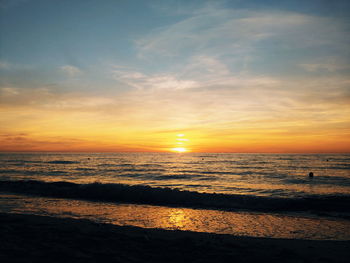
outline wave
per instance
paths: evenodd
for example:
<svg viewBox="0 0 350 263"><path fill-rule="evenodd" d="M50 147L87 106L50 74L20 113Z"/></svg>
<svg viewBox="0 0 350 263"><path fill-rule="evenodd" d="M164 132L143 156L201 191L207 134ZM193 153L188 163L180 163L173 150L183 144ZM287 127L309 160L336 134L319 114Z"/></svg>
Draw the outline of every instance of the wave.
<svg viewBox="0 0 350 263"><path fill-rule="evenodd" d="M13 169L6 169L4 170L0 170L0 174L14 173L19 172L19 170Z"/></svg>
<svg viewBox="0 0 350 263"><path fill-rule="evenodd" d="M55 164L77 164L81 162L73 161L58 160L54 160L56 161L50 161L46 163Z"/></svg>
<svg viewBox="0 0 350 263"><path fill-rule="evenodd" d="M79 167L74 170L81 171L95 171L97 170L93 168L89 168Z"/></svg>
<svg viewBox="0 0 350 263"><path fill-rule="evenodd" d="M29 164L42 164L46 163L51 164L77 164L81 162L75 161L60 160L46 161L40 161L22 160L3 160L0 162L4 162L6 163L22 165Z"/></svg>
<svg viewBox="0 0 350 263"><path fill-rule="evenodd" d="M317 180L315 180L308 178L299 178L285 179L282 181L286 184L296 184L301 185L299 184L320 185L330 185L330 187L335 186L340 186L344 187L346 186L350 186L350 180L347 178L336 176L317 176Z"/></svg>
<svg viewBox="0 0 350 263"><path fill-rule="evenodd" d="M350 212L350 196L346 195L338 196L315 196L300 198L291 198L261 197L245 195L218 194L214 193L202 193L166 188L158 188L142 185L108 184L96 183L84 184L80 184L68 182L47 182L32 180L4 180L0 182L0 191L41 196L80 199L95 201L112 202L121 202L143 204L173 206L205 208L228 210L234 210L273 211L303 211L326 212Z"/></svg>

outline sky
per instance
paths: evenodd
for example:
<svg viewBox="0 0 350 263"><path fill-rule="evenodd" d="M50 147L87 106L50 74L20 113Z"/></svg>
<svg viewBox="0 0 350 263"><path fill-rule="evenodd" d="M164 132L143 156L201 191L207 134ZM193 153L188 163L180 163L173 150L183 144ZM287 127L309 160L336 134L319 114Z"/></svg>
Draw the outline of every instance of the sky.
<svg viewBox="0 0 350 263"><path fill-rule="evenodd" d="M0 0L0 151L95 151L218 152L307 153L350 152L350 1L248 0L217 1L65 0Z"/></svg>

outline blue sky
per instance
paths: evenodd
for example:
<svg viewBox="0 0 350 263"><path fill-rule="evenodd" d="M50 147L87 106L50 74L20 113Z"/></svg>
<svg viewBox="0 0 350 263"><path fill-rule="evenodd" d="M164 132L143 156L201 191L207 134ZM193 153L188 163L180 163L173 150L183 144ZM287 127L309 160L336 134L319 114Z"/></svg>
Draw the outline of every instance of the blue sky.
<svg viewBox="0 0 350 263"><path fill-rule="evenodd" d="M116 126L127 126L136 133L149 128L152 132L204 129L203 137L210 137L212 133L227 136L249 130L280 128L283 134L319 134L318 129L323 131L322 137L333 133L338 142L349 136L349 78L350 38L349 1L104 1L2 0L0 4L1 12L0 37L0 104L2 111L11 116L20 109L38 114L24 126L12 123L11 117L3 118L3 134L25 134L29 136L36 133L26 127L45 122L48 114L77 114L88 123L96 119L100 126L109 129L108 122ZM49 136L59 136L52 131Z"/></svg>
<svg viewBox="0 0 350 263"><path fill-rule="evenodd" d="M62 65L70 65L77 68L96 72L96 67L103 68L113 64L137 68L148 73L176 70L177 66L188 64L191 57L204 55L213 57L222 61L231 69L236 72L248 70L263 74L304 74L298 64L316 63L315 60L334 61L333 63L345 63L349 58L348 43L349 20L346 12L349 8L348 1L281 1L188 1L150 1L72 1L15 0L3 2L1 12L2 16L1 27L1 62L6 63L30 66L44 72L48 79L59 77L54 70Z"/></svg>

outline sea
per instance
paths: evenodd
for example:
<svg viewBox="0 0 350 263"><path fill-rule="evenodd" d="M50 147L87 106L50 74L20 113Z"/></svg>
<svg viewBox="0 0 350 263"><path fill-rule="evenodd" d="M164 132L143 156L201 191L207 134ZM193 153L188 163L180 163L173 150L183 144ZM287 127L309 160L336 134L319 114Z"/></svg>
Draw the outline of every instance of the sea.
<svg viewBox="0 0 350 263"><path fill-rule="evenodd" d="M122 225L130 225L147 228L157 228L262 237L304 239L350 240L350 154L249 154L227 153L46 153L0 153L0 212L45 215L60 217L85 218L98 222Z"/></svg>

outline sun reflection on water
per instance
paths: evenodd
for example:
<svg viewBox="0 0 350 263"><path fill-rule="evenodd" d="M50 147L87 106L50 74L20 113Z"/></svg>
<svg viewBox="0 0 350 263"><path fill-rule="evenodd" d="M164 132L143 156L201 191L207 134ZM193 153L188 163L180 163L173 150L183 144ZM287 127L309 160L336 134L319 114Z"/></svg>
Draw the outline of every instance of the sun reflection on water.
<svg viewBox="0 0 350 263"><path fill-rule="evenodd" d="M184 211L180 209L176 209L175 211L173 210L170 211L169 222L170 226L181 229L186 225L186 219Z"/></svg>
<svg viewBox="0 0 350 263"><path fill-rule="evenodd" d="M25 213L63 217L83 218L89 219L103 223L111 223L117 225L129 225L146 228L159 228L171 230L181 230L201 232L208 232L222 234L231 234L241 236L310 239L320 239L349 240L350 236L350 223L348 220L317 219L300 216L292 216L273 214L238 212L182 208L174 208L157 206L143 205L101 203L76 200L70 200L50 198L42 198L22 196L4 195L0 196L0 212Z"/></svg>

